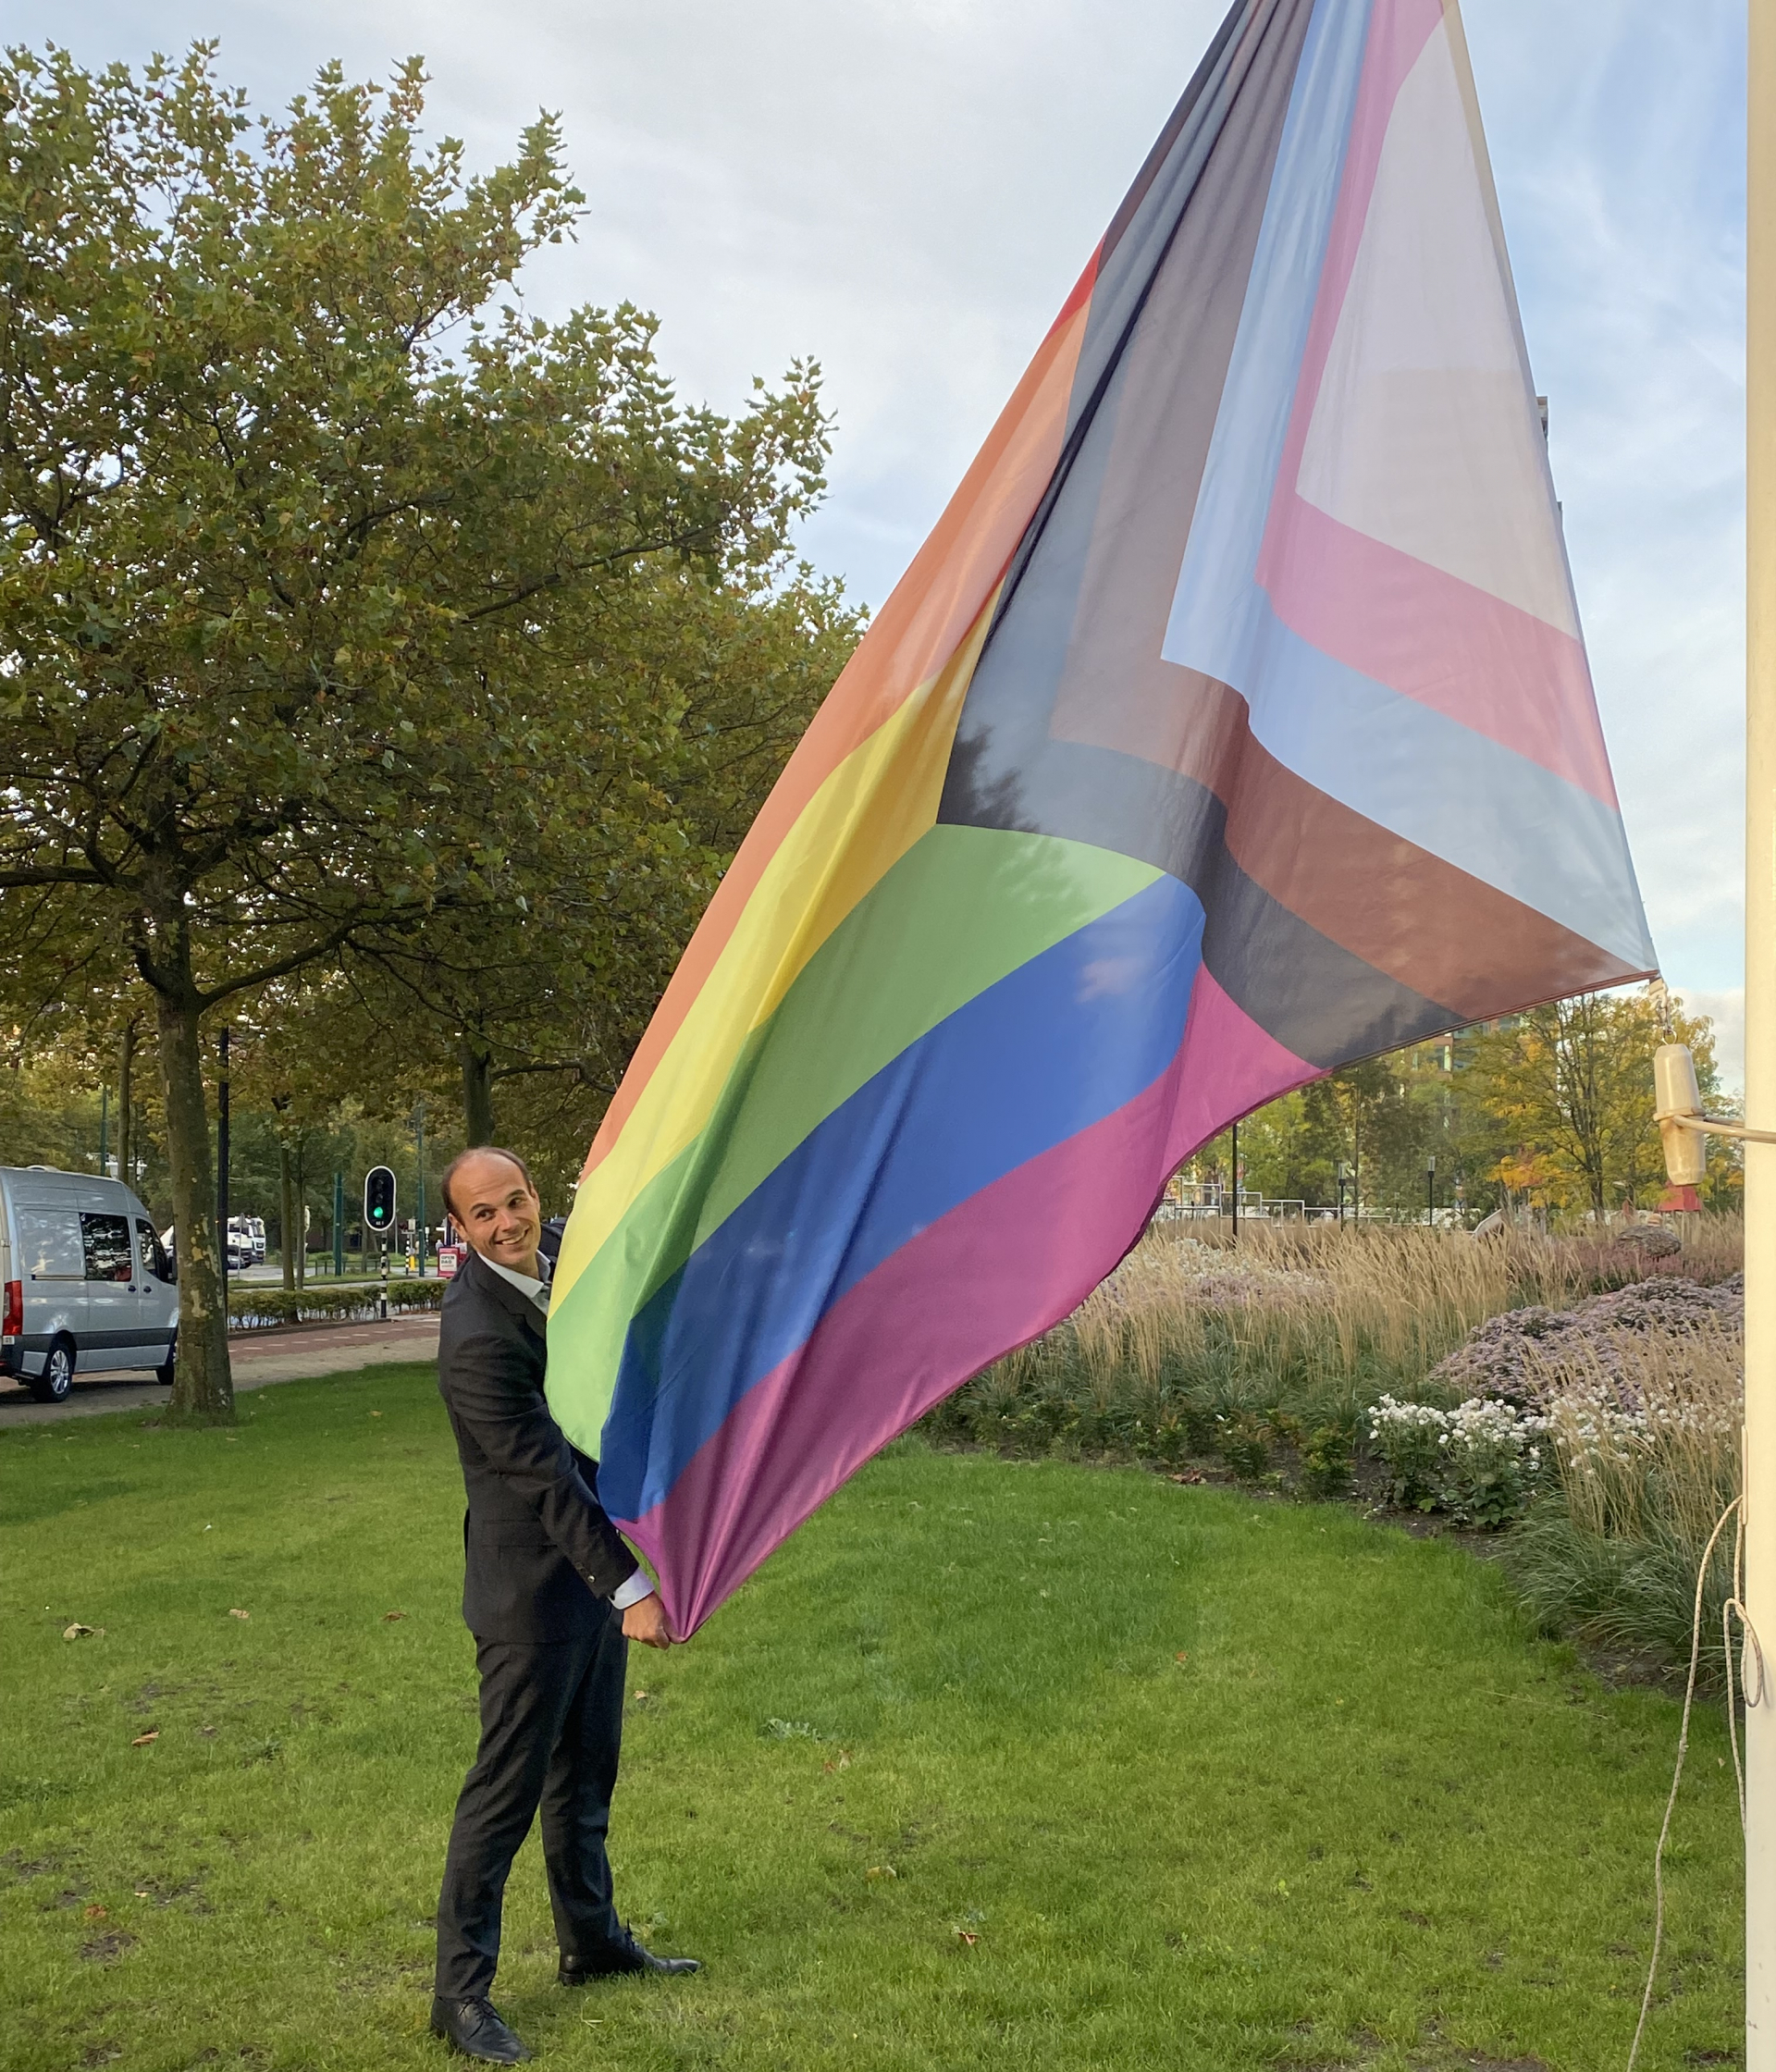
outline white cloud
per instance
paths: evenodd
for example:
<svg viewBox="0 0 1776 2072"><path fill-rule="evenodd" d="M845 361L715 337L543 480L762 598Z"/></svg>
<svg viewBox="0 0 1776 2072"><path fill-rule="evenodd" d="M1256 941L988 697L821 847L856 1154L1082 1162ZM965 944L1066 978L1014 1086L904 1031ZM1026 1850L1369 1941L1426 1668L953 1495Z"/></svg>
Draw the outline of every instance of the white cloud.
<svg viewBox="0 0 1776 2072"><path fill-rule="evenodd" d="M1713 1024L1715 1056L1722 1093L1736 1097L1743 1094L1745 1084L1745 991L1743 987L1712 991L1672 987L1672 991L1687 1013L1707 1016Z"/></svg>
<svg viewBox="0 0 1776 2072"><path fill-rule="evenodd" d="M806 535L810 556L879 603L924 535L1077 274L1202 51L1220 0L657 0L642 8L606 0L63 0L54 32L87 61L136 57L219 31L222 67L265 104L282 101L329 55L375 76L414 49L431 61L434 117L491 165L541 104L559 108L589 212L577 243L547 255L529 289L540 308L631 298L660 312L663 358L689 392L728 408L798 353L820 358L840 426L830 501ZM1467 22L1535 365L1552 405L1552 453L1599 695L1656 940L1671 973L1724 995L1741 980L1743 7L1724 0L1598 0L1585 8L1489 0ZM10 41L42 36L37 0L0 0L0 29Z"/></svg>

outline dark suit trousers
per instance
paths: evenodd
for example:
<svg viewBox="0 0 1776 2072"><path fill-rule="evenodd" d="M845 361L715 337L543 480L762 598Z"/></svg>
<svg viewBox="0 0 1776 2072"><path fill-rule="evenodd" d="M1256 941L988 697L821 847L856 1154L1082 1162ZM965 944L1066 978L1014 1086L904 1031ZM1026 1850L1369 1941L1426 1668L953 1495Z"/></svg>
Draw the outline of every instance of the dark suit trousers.
<svg viewBox="0 0 1776 2072"><path fill-rule="evenodd" d="M619 1759L626 1654L620 1616L610 1611L594 1634L551 1644L477 1641L481 1742L456 1807L438 1913L437 1994L460 2001L490 1993L500 1949L502 1897L510 1868L540 1807L547 1877L560 1951L595 1958L619 1937L605 1838Z"/></svg>

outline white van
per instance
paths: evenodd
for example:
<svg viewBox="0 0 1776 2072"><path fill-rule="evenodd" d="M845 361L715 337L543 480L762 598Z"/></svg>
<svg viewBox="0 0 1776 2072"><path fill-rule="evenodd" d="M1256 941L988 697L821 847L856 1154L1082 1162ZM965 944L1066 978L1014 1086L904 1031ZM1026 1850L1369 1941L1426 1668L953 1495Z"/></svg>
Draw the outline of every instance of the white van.
<svg viewBox="0 0 1776 2072"><path fill-rule="evenodd" d="M78 1364L97 1370L152 1369L166 1386L173 1380L178 1313L174 1268L141 1202L118 1180L40 1167L0 1167L0 1373L20 1381L43 1402L65 1399Z"/></svg>
<svg viewBox="0 0 1776 2072"><path fill-rule="evenodd" d="M230 1270L265 1263L268 1252L265 1222L261 1217L231 1216L228 1223L228 1247Z"/></svg>

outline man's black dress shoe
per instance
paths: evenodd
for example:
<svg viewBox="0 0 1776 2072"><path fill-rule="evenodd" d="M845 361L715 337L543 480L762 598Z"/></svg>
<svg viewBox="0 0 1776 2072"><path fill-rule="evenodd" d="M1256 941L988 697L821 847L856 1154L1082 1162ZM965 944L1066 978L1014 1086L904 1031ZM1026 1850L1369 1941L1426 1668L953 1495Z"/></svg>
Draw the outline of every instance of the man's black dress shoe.
<svg viewBox="0 0 1776 2072"><path fill-rule="evenodd" d="M626 1927L620 1939L594 1955L583 1956L561 1954L557 1980L564 1986L578 1987L596 1978L644 1972L675 1977L698 1971L700 1961L686 1957L660 1957L641 1945Z"/></svg>
<svg viewBox="0 0 1776 2072"><path fill-rule="evenodd" d="M473 2059L491 2064L509 2065L531 2060L532 2054L486 1998L453 2000L434 1998L430 2024L433 2034L447 2041L454 2050Z"/></svg>

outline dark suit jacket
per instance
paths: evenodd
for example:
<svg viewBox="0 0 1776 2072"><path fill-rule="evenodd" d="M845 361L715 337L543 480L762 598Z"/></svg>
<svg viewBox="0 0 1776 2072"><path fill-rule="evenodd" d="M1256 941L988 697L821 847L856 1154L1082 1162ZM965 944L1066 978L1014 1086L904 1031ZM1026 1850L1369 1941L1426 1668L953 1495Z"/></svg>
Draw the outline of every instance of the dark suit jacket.
<svg viewBox="0 0 1776 2072"><path fill-rule="evenodd" d="M559 1643L596 1630L609 1615L605 1600L635 1572L637 1565L596 1498L596 1463L574 1450L549 1414L544 1397L546 1346L543 1317L527 1297L471 1252L443 1298L438 1356L439 1388L456 1436L467 1496L463 1617L477 1640Z"/></svg>

